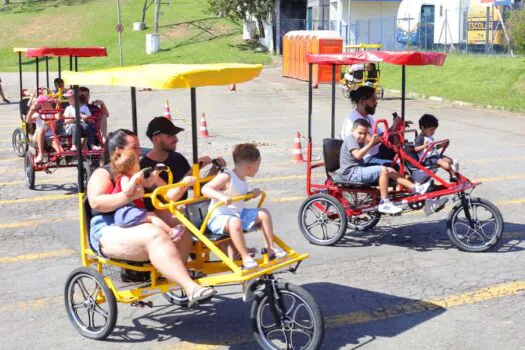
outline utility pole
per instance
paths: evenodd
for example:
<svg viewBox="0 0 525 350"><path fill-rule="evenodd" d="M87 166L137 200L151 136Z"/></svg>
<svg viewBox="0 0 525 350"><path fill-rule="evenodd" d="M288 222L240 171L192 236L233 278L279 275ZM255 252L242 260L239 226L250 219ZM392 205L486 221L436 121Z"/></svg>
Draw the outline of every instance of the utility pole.
<svg viewBox="0 0 525 350"><path fill-rule="evenodd" d="M120 54L120 65L123 66L123 58L122 39L122 30L123 28L121 22L120 2L120 0L117 0L117 7L118 23L117 28L119 44Z"/></svg>
<svg viewBox="0 0 525 350"><path fill-rule="evenodd" d="M154 34L158 34L159 21L160 5L161 5L160 0L155 0L155 9L154 28Z"/></svg>
<svg viewBox="0 0 525 350"><path fill-rule="evenodd" d="M281 40L280 31L281 33L280 22L281 18L280 14L281 0L275 0L275 28L275 39L276 45L275 54L280 55L281 51L280 50L281 44Z"/></svg>

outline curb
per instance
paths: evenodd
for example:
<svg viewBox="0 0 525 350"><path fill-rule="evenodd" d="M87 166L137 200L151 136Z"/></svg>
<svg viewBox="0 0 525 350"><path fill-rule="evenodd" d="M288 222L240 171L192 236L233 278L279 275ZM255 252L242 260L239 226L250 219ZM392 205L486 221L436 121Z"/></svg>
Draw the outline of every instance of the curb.
<svg viewBox="0 0 525 350"><path fill-rule="evenodd" d="M497 106L478 104L457 100L453 100L437 96L430 96L418 93L413 93L411 92L407 94L407 97L415 99L422 99L440 103L448 103L456 106L463 107L467 107L484 108L492 110L497 110L511 112L516 112L516 110L506 108L501 106ZM387 92L397 94L401 94L401 90L388 89L384 91Z"/></svg>

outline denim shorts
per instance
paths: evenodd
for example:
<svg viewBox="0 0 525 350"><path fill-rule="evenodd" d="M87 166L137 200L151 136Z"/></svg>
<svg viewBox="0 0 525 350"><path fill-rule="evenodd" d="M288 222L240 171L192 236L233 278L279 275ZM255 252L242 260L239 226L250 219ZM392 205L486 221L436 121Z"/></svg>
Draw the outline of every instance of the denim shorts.
<svg viewBox="0 0 525 350"><path fill-rule="evenodd" d="M229 219L233 217L239 217L241 221L244 231L250 231L254 229L255 221L257 217L259 210L258 208L244 208L239 216L235 215L219 215L212 217L208 225L208 229L214 234L223 234L226 225Z"/></svg>
<svg viewBox="0 0 525 350"><path fill-rule="evenodd" d="M90 244L93 250L99 255L105 257L101 251L100 244L100 240L103 228L114 225L114 214L100 214L95 216L91 219L90 226Z"/></svg>
<svg viewBox="0 0 525 350"><path fill-rule="evenodd" d="M439 160L442 159L442 156L438 155L433 155L429 157L428 157L423 161L423 165L426 166L431 166L436 165Z"/></svg>
<svg viewBox="0 0 525 350"><path fill-rule="evenodd" d="M381 174L382 168L384 166L377 165L372 166L356 166L353 170L349 175L345 175L344 178L349 181L370 184L374 184L378 181Z"/></svg>

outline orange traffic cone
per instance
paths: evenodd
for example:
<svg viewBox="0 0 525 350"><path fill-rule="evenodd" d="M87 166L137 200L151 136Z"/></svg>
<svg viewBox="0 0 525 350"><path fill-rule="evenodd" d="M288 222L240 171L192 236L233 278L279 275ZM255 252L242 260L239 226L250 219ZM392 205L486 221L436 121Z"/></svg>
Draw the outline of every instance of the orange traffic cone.
<svg viewBox="0 0 525 350"><path fill-rule="evenodd" d="M300 137L300 133L297 131L294 141L294 146L292 152L292 161L296 163L304 163L305 161L303 157L302 147L301 144Z"/></svg>
<svg viewBox="0 0 525 350"><path fill-rule="evenodd" d="M205 138L209 137L208 129L207 128L207 124L205 114L204 112L201 117L200 124L200 128L199 137Z"/></svg>
<svg viewBox="0 0 525 350"><path fill-rule="evenodd" d="M166 100L165 105L164 117L170 120L172 119L172 118L171 114L168 100Z"/></svg>

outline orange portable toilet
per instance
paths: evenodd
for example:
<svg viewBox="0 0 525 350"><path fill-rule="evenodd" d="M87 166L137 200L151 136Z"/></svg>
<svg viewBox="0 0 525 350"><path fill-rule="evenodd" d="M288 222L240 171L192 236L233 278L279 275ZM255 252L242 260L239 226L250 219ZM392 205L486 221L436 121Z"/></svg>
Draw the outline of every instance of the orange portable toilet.
<svg viewBox="0 0 525 350"><path fill-rule="evenodd" d="M292 37L296 35L298 31L289 31L283 38L283 56L282 60L283 64L283 73L282 75L286 77L292 77L291 73L292 65L292 47L293 43L292 41Z"/></svg>
<svg viewBox="0 0 525 350"><path fill-rule="evenodd" d="M336 32L330 31L325 31L319 33L316 38L316 40L313 44L311 53L327 54L330 53L343 53L343 40ZM319 65L316 71L314 69L314 77L313 79L314 83L330 83L332 80L332 67L327 65ZM341 66L336 66L336 79L341 73Z"/></svg>

